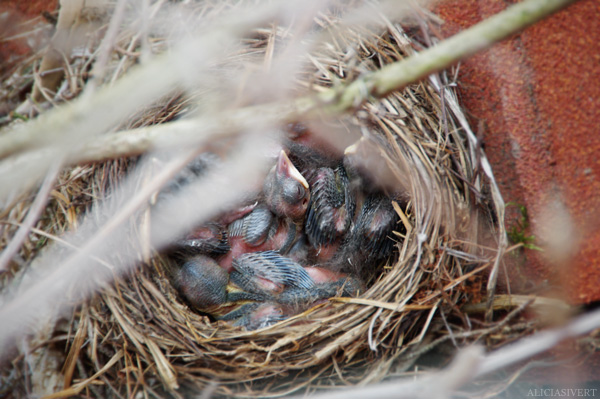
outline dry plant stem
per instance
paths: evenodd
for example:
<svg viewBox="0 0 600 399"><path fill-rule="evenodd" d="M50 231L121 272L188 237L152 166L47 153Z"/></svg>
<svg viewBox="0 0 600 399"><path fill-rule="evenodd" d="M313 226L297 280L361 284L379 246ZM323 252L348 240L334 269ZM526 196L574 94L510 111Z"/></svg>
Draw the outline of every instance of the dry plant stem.
<svg viewBox="0 0 600 399"><path fill-rule="evenodd" d="M596 310L573 319L565 326L561 328L540 332L520 340L499 350L495 351L488 355L477 371L477 377L493 371L499 370L507 366L532 357L550 349L566 339L574 338L600 328L600 310Z"/></svg>
<svg viewBox="0 0 600 399"><path fill-rule="evenodd" d="M32 93L32 99L36 102L43 101L47 96L46 91L54 92L57 89L64 74L62 67L63 60L61 56L61 52L55 47L67 42L69 37L69 32L80 13L83 3L70 1L61 1L61 10L57 21L56 28L53 39L56 43L51 43L45 52L40 65L39 71L42 77L36 74L34 87Z"/></svg>
<svg viewBox="0 0 600 399"><path fill-rule="evenodd" d="M230 111L228 114L220 114L150 126L100 137L71 154L69 161L73 163L88 162L96 162L126 156L139 155L149 150L156 149L166 150L177 147L184 148L190 145L203 144L209 138L218 136L223 137L236 135L248 126L267 125L273 125L281 120L281 115L294 114L294 110L288 104L276 105L269 104Z"/></svg>
<svg viewBox="0 0 600 399"><path fill-rule="evenodd" d="M576 1L577 0L528 0L512 6L503 11L468 29L459 33L431 48L419 53L405 61L388 65L372 75L355 82L346 89L337 102L336 106L351 107L365 90L379 97L435 72L443 69L492 45Z"/></svg>
<svg viewBox="0 0 600 399"><path fill-rule="evenodd" d="M82 249L64 240L57 236L36 228L34 227L30 227L31 232L49 239L56 242L61 245L67 248L80 252L82 252ZM108 269L114 269L115 266L99 258L94 256L90 256L90 258L99 264L104 266ZM14 224L22 228L25 225L18 224ZM0 222L1 223L11 224L13 223L7 222Z"/></svg>
<svg viewBox="0 0 600 399"><path fill-rule="evenodd" d="M474 373L482 358L483 349L477 345L472 347L465 348L447 369L423 378L419 380L405 379L398 381L376 384L364 387L355 387L350 390L344 390L315 395L310 397L317 399L338 399L371 398L376 399L423 398L431 399L447 397L448 393L452 392L457 388L468 381Z"/></svg>
<svg viewBox="0 0 600 399"><path fill-rule="evenodd" d="M34 148L59 146L64 143L66 147L86 136L92 136L107 130L141 107L178 88L186 83L185 79L188 72L193 71L198 74L211 62L215 62L230 40L260 24L275 18L286 9L283 4L276 4L226 15L227 18L217 19L209 40L205 37L188 40L172 52L158 56L152 61L130 73L110 87L105 87L93 93L85 92L78 99L44 114L29 122L0 136L0 159ZM297 5L301 2L289 3L284 5L293 4ZM77 147L70 150L77 151Z"/></svg>
<svg viewBox="0 0 600 399"><path fill-rule="evenodd" d="M470 144L469 148L472 159L478 159L481 167L484 173L490 181L491 193L496 212L497 220L504 221L505 211L505 203L494 176L491 165L480 144L476 136L470 128L470 126L462 112L458 112L460 108L459 104L455 96L446 88L444 88L445 96L449 106L452 110L458 121L465 131ZM497 251L486 288L487 292L487 310L485 316L486 322L491 322L493 314L492 303L494 299L497 278L501 260L503 257L508 245L507 237L504 223L502 222L497 225L498 233L498 244ZM480 182L477 180L475 185L479 186Z"/></svg>
<svg viewBox="0 0 600 399"><path fill-rule="evenodd" d="M110 54L111 51L115 43L119 27L124 16L126 1L124 0L118 0L114 12L112 16L106 33L102 41L98 58L93 67L92 73L93 79L88 84L88 90L94 90L98 82L103 78Z"/></svg>
<svg viewBox="0 0 600 399"><path fill-rule="evenodd" d="M61 163L59 162L52 166L42 184L34 201L31 206L23 223L19 228L17 232L8 245L0 255L0 273L6 270L11 259L16 254L42 212L47 201L50 192L61 167Z"/></svg>
<svg viewBox="0 0 600 399"><path fill-rule="evenodd" d="M84 94L81 98L45 114L21 127L19 127L0 136L0 159L27 150L43 147L53 147L68 138L82 138L83 133L91 134L105 131L113 124L125 117L134 110L122 104L136 104L141 105L179 85L179 79L175 73L163 74L163 72L174 68L167 57L161 57L152 64L129 75L127 79L123 79L118 86L111 89L99 90L91 96ZM147 81L156 76L163 76L161 80L151 85L145 85ZM91 130L90 125L91 120L97 122ZM115 101L115 96L120 97L120 101ZM143 101L140 95L145 96L147 100Z"/></svg>
<svg viewBox="0 0 600 399"><path fill-rule="evenodd" d="M514 319L527 307L528 303L523 303L517 308L513 310L505 317L500 321L490 327L478 330L467 330L469 331L455 333L451 335L445 335L439 338L411 353L406 358L417 358L423 354L432 350L440 344L450 339L452 340L477 337L475 342L479 341L481 337L485 337L504 328Z"/></svg>
<svg viewBox="0 0 600 399"><path fill-rule="evenodd" d="M519 306L526 303L534 310L549 310L551 309L563 311L571 311L574 309L563 301L558 299L548 298L529 295L496 295L492 303L492 310L504 310ZM467 304L462 307L462 311L469 314L480 313L486 312L489 307L487 303L475 303L473 304Z"/></svg>
<svg viewBox="0 0 600 399"><path fill-rule="evenodd" d="M163 168L162 172L155 178L152 185L148 185L123 207L103 227L87 244L81 251L69 259L46 279L57 282L69 275L69 271L82 267L83 261L88 254L92 253L94 248L117 229L130 215L143 205L147 198L179 170L193 157L195 152L191 152L167 167ZM18 330L22 329L21 323L28 323L30 319L22 317L28 303L30 311L38 308L33 303L39 300L39 293L46 293L50 291L48 281L43 280L31 286L27 291L20 294L18 298L3 304L0 310L3 320L12 320L11 327ZM4 349L8 339L14 332L7 328L0 333L0 348Z"/></svg>
<svg viewBox="0 0 600 399"><path fill-rule="evenodd" d="M492 45L576 1L577 0L529 0L515 5L436 45L405 60L387 65L381 69L355 81L346 87L331 90L319 95L319 100L329 105L325 108L327 112L341 112L356 106L366 99L367 95L371 94L377 97L382 97L391 92L397 90L430 74L448 67L465 58Z"/></svg>
<svg viewBox="0 0 600 399"><path fill-rule="evenodd" d="M426 376L419 380L406 379L367 387L354 388L334 393L330 392L313 396L314 399L349 399L370 397L374 399L397 398L422 398L441 397L435 395L443 395L447 397L462 385L484 375L504 368L540 354L550 349L565 339L572 338L588 333L600 327L600 309L572 320L569 324L562 328L537 333L484 356L480 347L471 347L461 350L452 364L446 370Z"/></svg>
<svg viewBox="0 0 600 399"><path fill-rule="evenodd" d="M89 383L97 379L108 370L117 363L120 358L123 357L123 351L119 350L104 366L102 369L92 376L84 380L77 383L65 390L59 392L55 394L44 396L44 399L51 399L72 396L74 396L78 394L89 385Z"/></svg>
<svg viewBox="0 0 600 399"><path fill-rule="evenodd" d="M90 289L97 289L107 278L106 274L100 275L95 262L89 262L89 255L106 256L119 250L113 246L103 247L110 238L125 236L127 230L124 222L137 210L146 204L147 199L191 159L193 152L187 156L183 156L163 167L160 173L142 190L138 190L128 202L117 210L100 229L94 230L82 250L65 260L60 261L53 255L38 257L40 263L48 266L48 275L35 279L15 298L2 298L4 303L0 310L0 319L6 323L0 331L0 354L8 353L8 347L16 336L31 328L37 322L40 315L56 310L59 314L72 306L72 298L64 298L65 292L77 298L85 297ZM207 182L203 180L200 184L205 188L197 200L204 204L204 208L195 212L197 218L206 217L220 207L239 199L240 194L239 189L248 191L261 174L261 149L248 140L240 150L244 157L241 163L231 162L219 176ZM174 227L168 227L157 222L156 227L162 234L151 243L157 248L162 248L171 237L179 235L182 231L171 231ZM123 252L121 258L123 264L109 272L120 273L129 265L134 265L136 260L135 255ZM89 216L82 224L80 230L87 231L95 222L93 216ZM125 188L121 185L122 193L112 193L117 198L131 191L132 187ZM88 285L69 287L74 281L83 281L88 278ZM220 191L220 196L217 200L212 190L206 188L207 184ZM170 217L176 214L173 209L168 209ZM193 220L192 215L185 215L186 220ZM122 244L127 246L127 240L123 239ZM245 183L233 185L232 181ZM176 227L184 226L183 220ZM172 378L164 378L168 383ZM82 227L85 222L88 228ZM227 176L230 171L233 175ZM52 310L48 309L51 304Z"/></svg>
<svg viewBox="0 0 600 399"><path fill-rule="evenodd" d="M198 128L209 132L213 129L224 131L240 128L237 123L225 124L224 120L243 121L248 115L260 115L266 111L276 119L285 121L299 118L316 117L326 114L337 114L358 106L371 95L382 97L392 91L397 90L430 74L445 68L507 37L574 2L576 0L529 0L510 7L506 10L420 53L384 67L380 70L366 75L345 86L335 87L320 94L316 97L307 97L301 98L287 105L271 104L232 111L228 109L227 116L204 117L127 131L123 131L111 136L100 137L80 149L75 149L70 158L73 162L88 162L139 154L167 143L185 145L194 140L194 133ZM8 156L11 152L11 143L0 136L0 157ZM27 147L26 141L20 144Z"/></svg>

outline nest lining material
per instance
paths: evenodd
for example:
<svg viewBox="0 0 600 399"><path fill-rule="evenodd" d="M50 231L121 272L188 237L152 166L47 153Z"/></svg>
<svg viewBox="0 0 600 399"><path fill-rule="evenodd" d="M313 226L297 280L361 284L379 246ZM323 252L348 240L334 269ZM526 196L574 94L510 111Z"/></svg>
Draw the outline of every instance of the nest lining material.
<svg viewBox="0 0 600 399"><path fill-rule="evenodd" d="M382 269L369 289L359 298L338 298L265 329L248 332L221 322L216 323L192 311L181 300L165 276L166 259L158 257L126 279L117 279L113 286L76 311L72 319L67 340L69 350L64 369L73 388L87 389L96 394L126 393L136 383L136 388L152 395L167 391L176 396L176 390L184 386L197 392L217 380L217 394L252 397L283 394L305 389L373 382L387 377L403 362L410 363L420 352L426 334L438 331L440 309L447 315L467 299L464 284L486 266L481 262L466 262L443 248L466 254L475 252L474 229L478 228L477 213L472 211L473 190L480 196L483 189L469 182L475 181L475 163L463 132L437 90L431 82L424 81L391 94L384 100L367 102L353 115L343 118L339 123L375 137L384 143L381 154L410 199L407 209L397 208L407 232L404 237L398 237L398 261ZM340 28L327 44L310 55L310 67L299 79L299 91L333 86L335 80L348 79L413 53L412 39L396 24L383 20L384 32ZM77 178L65 179L63 196L70 200L86 180L99 191L94 197L105 194L107 175L112 174L115 181L124 168L121 162L78 168ZM269 43L285 40L286 31L282 29L256 30L242 55L264 59ZM54 219L46 228L55 233L76 223L73 215ZM167 119L178 103L143 116L148 120ZM67 215L71 212L57 194L48 212ZM335 16L329 16L316 22L331 29L336 23ZM355 54L348 58L348 48ZM32 257L34 250L23 254Z"/></svg>

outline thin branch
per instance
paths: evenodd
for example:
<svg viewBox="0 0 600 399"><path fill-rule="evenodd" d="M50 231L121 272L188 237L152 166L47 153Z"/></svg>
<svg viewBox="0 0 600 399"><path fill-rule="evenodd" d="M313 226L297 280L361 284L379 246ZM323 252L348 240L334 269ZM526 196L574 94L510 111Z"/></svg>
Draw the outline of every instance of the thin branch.
<svg viewBox="0 0 600 399"><path fill-rule="evenodd" d="M365 78L363 82L354 82L342 95L338 104L350 107L364 87L371 88L370 92L379 97L435 72L446 68L461 60L489 47L493 44L510 36L569 5L577 0L529 0L514 5L499 13L461 32L431 48L419 53L403 62L394 63L384 67L375 74Z"/></svg>
<svg viewBox="0 0 600 399"><path fill-rule="evenodd" d="M164 166L142 189L138 189L136 183L145 170L142 166L111 194L112 200L98 205L98 210L87 215L77 231L68 235L65 239L70 242L85 241L85 246L65 260L61 251L47 251L36 258L40 265L44 265L45 274L39 278L31 278L16 298L1 297L0 318L4 323L0 333L0 364L10 346L14 346L14 338L33 327L41 316L55 313L60 314L70 308L77 299L82 299L102 286L117 273L123 272L135 266L138 259L136 253L119 250L117 243L128 244L131 232L126 222L136 211L147 205L147 199L155 192L191 159L193 151L188 150L187 154L181 155ZM253 189L264 171L264 152L257 142L249 137L240 144L240 156L233 160L224 162L222 168L191 185L192 192L175 196L157 211L154 225L156 232L151 243L157 249L164 248L168 242L200 220L205 220L239 200L246 193ZM118 251L120 262L116 270L105 270L97 267L96 261L89 262L91 256L106 259ZM190 210L181 205L192 197L204 206ZM101 224L94 218L94 213L106 216L106 220ZM116 210L110 205L121 204ZM87 284L75 284L84 280Z"/></svg>
<svg viewBox="0 0 600 399"><path fill-rule="evenodd" d="M510 7L504 11L444 41L433 47L408 58L388 65L379 70L363 76L349 84L332 88L316 96L303 97L289 103L268 104L227 111L220 115L204 116L200 118L176 121L164 124L121 132L113 135L99 137L82 148L75 148L69 159L73 162L88 162L141 154L153 148L165 148L162 146L182 146L198 142L198 138L205 137L198 130L209 135L239 131L242 126L253 125L247 121L260 116L262 121L275 122L319 117L325 114L338 114L358 106L371 95L382 97L392 91L397 90L430 74L448 67L461 60L513 34L572 3L577 0L529 0ZM10 145L0 136L0 157L10 154Z"/></svg>
<svg viewBox="0 0 600 399"><path fill-rule="evenodd" d="M114 158L139 155L154 149L167 150L173 148L185 148L191 145L201 145L211 138L218 136L222 137L236 135L249 126L263 125L267 126L282 122L282 115L295 115L294 109L288 104L277 105L270 104L231 110L226 113L181 120L130 130L123 131L110 135L102 136L73 152L68 159L71 163L90 162L96 162Z"/></svg>
<svg viewBox="0 0 600 399"><path fill-rule="evenodd" d="M9 244L0 255L0 273L6 271L10 261L17 252L37 221L47 202L49 194L60 171L61 163L59 162L54 164L48 172L46 177L34 201L31 205L23 223L19 228Z"/></svg>
<svg viewBox="0 0 600 399"><path fill-rule="evenodd" d="M563 340L576 337L589 332L600 327L600 309L572 320L569 324L562 328L537 333L483 356L480 347L468 347L459 352L454 362L446 369L439 372L429 374L418 380L406 379L364 387L354 387L350 390L342 390L338 392L328 392L312 396L313 399L333 399L374 398L378 399L393 398L431 398L441 394L450 397L452 393L462 385L484 375L531 358L552 348Z"/></svg>
<svg viewBox="0 0 600 399"><path fill-rule="evenodd" d="M200 75L205 67L216 60L234 38L265 22L274 19L287 10L288 2L284 6L280 4L269 5L256 9L243 8L231 13L224 13L222 17L216 18L210 26L202 26L202 30L212 28L210 40L201 35L193 40L187 40L170 52L159 55L153 61L133 70L113 85L104 87L92 93L86 91L77 99L43 114L27 123L0 135L0 159L32 149L61 147L61 143L68 147L67 151L78 151L70 145L74 142L81 142L86 137L104 132L119 123L137 109L186 84L186 75L190 70ZM300 1L292 3L298 5Z"/></svg>

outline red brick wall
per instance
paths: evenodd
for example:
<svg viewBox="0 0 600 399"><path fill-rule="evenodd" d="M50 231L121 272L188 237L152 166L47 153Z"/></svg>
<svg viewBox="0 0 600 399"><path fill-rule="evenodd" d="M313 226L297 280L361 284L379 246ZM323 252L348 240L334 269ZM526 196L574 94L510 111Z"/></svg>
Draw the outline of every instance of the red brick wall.
<svg viewBox="0 0 600 399"><path fill-rule="evenodd" d="M543 238L539 230L553 218L552 204L563 204L575 234L565 233L566 242L573 237L574 255L559 260L552 250L542 254L526 249L523 264L513 270L514 284L518 287L518 277L532 278L539 283L545 280L562 283L569 300L576 303L588 303L600 299L600 2L594 0L581 1L463 63L459 74L460 94L475 128L480 120L485 122L484 143L505 200L518 202L528 208L532 226L530 233ZM500 0L445 0L435 10L446 22L442 31L448 36L504 9L510 3ZM567 230L563 224L551 222L549 227L560 236ZM509 209L507 224L511 227L517 217L517 209Z"/></svg>

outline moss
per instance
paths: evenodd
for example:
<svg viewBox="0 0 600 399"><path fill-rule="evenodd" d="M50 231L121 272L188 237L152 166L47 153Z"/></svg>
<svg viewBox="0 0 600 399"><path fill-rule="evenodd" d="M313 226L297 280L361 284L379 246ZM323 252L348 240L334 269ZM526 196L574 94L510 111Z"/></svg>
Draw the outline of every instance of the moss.
<svg viewBox="0 0 600 399"><path fill-rule="evenodd" d="M521 216L511 228L506 230L508 237L513 244L521 244L524 248L533 250L542 251L541 248L534 244L535 239L535 235L526 235L529 228L529 218L527 208L523 205L512 202L508 202L505 207L513 206L518 208Z"/></svg>

